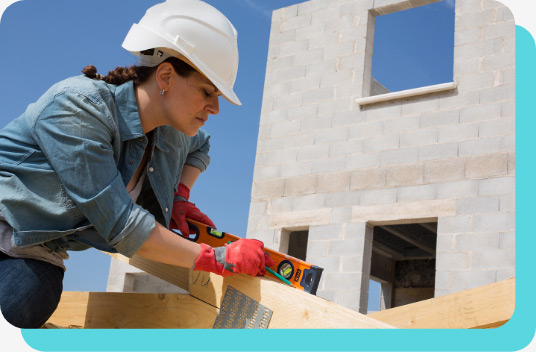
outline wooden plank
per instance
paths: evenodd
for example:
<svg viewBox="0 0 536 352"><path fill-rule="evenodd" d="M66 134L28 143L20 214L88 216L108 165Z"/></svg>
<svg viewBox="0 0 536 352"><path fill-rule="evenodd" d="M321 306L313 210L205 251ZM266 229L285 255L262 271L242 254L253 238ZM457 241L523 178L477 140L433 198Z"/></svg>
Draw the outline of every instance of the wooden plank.
<svg viewBox="0 0 536 352"><path fill-rule="evenodd" d="M157 262L135 255L131 258L118 254L106 253L114 258L120 260L144 271L149 274L153 275L172 284L187 290L189 289L189 269L181 267Z"/></svg>
<svg viewBox="0 0 536 352"><path fill-rule="evenodd" d="M219 310L187 294L157 294L102 292L71 292L65 291L62 295L58 308L49 320L48 323L67 328L93 328L108 329L125 328L164 329L212 328Z"/></svg>
<svg viewBox="0 0 536 352"><path fill-rule="evenodd" d="M267 278L251 277L240 274L224 278L214 274L198 271L191 271L190 294L195 297L219 308L227 286L231 286L273 311L272 318L269 325L270 329L276 328L280 329L299 328L394 328L389 325L371 318L347 308L279 282Z"/></svg>
<svg viewBox="0 0 536 352"><path fill-rule="evenodd" d="M507 280L448 295L382 311L368 314L368 316L400 328L444 329L490 328L500 326L509 320L513 314L515 306L515 277Z"/></svg>

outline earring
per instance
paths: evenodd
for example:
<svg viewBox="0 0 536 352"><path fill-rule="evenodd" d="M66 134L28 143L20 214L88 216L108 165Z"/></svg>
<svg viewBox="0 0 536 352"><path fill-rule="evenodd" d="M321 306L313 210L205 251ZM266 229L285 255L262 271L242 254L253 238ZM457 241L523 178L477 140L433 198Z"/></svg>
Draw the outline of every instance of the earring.
<svg viewBox="0 0 536 352"><path fill-rule="evenodd" d="M165 91L165 89L163 89L160 91L160 95L164 95Z"/></svg>

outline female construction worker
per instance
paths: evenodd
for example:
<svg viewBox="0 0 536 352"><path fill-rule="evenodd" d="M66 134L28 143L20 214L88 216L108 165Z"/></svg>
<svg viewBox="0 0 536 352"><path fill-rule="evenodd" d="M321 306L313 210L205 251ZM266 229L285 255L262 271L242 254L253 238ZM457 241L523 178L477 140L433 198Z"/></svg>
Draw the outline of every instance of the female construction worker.
<svg viewBox="0 0 536 352"><path fill-rule="evenodd" d="M274 262L264 253L263 242L244 238L224 247L214 248L190 241L169 230L170 225L188 234L186 216L214 226L208 217L188 201L190 190L199 175L208 165L209 136L200 129L211 115L219 114L219 95L239 106L240 102L233 90L238 64L237 35L234 27L218 10L199 0L168 0L150 8L138 24L133 25L122 44L125 49L138 56L138 65L128 68L118 68L102 78L91 65L85 68L84 75L67 79L54 85L21 115L0 131L0 308L6 320L19 328L37 328L47 321L56 308L60 298L67 250L80 250L93 247L131 257L135 254L159 262L227 275L238 273L265 275L265 265L271 266Z"/></svg>

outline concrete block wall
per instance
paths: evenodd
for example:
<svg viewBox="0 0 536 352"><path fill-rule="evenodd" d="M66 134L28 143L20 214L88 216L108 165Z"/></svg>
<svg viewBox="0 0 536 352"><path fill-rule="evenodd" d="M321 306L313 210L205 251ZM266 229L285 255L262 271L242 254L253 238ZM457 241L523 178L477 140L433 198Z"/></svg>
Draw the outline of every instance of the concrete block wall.
<svg viewBox="0 0 536 352"><path fill-rule="evenodd" d="M309 230L307 260L325 268L318 295L357 310L366 311L372 240L371 225L438 219L438 234L435 295L440 296L515 276L514 264L515 222L515 116L514 112L515 92L515 27L513 17L507 8L497 2L485 0L456 0L454 78L458 88L453 91L433 94L359 107L355 99L369 96L374 82L370 76L375 16L430 3L435 1L363 0L312 0L274 11L273 16L253 183L247 236L262 239L267 247L279 249L282 231Z"/></svg>

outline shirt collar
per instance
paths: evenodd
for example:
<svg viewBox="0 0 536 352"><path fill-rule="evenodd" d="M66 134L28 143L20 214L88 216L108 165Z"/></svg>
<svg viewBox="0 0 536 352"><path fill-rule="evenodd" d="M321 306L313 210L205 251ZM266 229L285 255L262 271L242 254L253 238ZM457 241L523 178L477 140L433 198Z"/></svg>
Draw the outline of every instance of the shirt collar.
<svg viewBox="0 0 536 352"><path fill-rule="evenodd" d="M119 116L119 132L122 141L133 139L145 136L141 123L134 87L133 81L129 81L121 85L117 86L115 93L116 109ZM160 149L164 151L169 151L165 144L161 129L159 127L155 129L153 136L155 145Z"/></svg>

